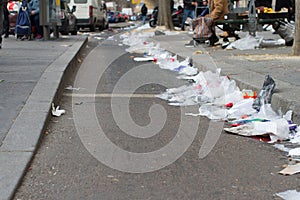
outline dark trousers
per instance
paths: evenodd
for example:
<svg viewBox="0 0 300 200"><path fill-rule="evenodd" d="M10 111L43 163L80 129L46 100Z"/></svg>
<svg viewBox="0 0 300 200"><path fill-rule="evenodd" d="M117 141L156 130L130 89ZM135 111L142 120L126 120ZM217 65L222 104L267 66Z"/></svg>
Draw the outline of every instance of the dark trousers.
<svg viewBox="0 0 300 200"><path fill-rule="evenodd" d="M4 17L3 25L4 29L4 33L6 37L9 35L10 24L9 23L9 11L8 11L6 6L4 5L3 9Z"/></svg>
<svg viewBox="0 0 300 200"><path fill-rule="evenodd" d="M37 14L32 16L31 17L31 22L34 27L35 27L36 33L37 34L43 35L42 28L39 23L39 14Z"/></svg>

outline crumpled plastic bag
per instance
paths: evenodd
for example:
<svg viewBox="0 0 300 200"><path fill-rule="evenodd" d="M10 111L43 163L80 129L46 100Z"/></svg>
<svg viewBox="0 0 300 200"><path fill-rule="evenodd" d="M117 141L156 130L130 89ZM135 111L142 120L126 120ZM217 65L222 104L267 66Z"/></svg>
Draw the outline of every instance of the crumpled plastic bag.
<svg viewBox="0 0 300 200"><path fill-rule="evenodd" d="M276 85L275 82L270 75L266 75L265 78L262 89L261 90L257 97L253 103L252 107L258 111L259 111L262 105L267 104L271 104L271 100L275 86Z"/></svg>
<svg viewBox="0 0 300 200"><path fill-rule="evenodd" d="M228 113L230 118L241 118L241 116L247 115L251 115L257 112L256 110L252 108L252 105L254 100L251 98L249 99L244 99L241 101L233 105L233 107L229 109Z"/></svg>
<svg viewBox="0 0 300 200"><path fill-rule="evenodd" d="M199 115L201 116L205 116L209 118L209 119L216 120L223 120L227 118L228 112L226 108L225 110L223 105L222 105L204 104L200 106L199 111Z"/></svg>
<svg viewBox="0 0 300 200"><path fill-rule="evenodd" d="M260 47L260 45L263 39L263 37L257 36L255 37L248 34L246 37L235 41L236 42L233 42L227 46L227 49L231 49L233 48L241 50L245 50L254 49Z"/></svg>
<svg viewBox="0 0 300 200"><path fill-rule="evenodd" d="M59 106L55 107L54 103L52 103L52 110L51 111L52 115L58 117L64 114L65 114L65 110L61 109L60 108Z"/></svg>

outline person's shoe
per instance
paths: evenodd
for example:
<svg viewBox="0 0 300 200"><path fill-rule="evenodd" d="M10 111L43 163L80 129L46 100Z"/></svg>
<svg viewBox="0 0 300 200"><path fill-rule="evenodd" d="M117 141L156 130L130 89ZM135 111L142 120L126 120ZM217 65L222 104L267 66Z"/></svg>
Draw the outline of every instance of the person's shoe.
<svg viewBox="0 0 300 200"><path fill-rule="evenodd" d="M28 39L29 38L25 35L20 39L23 41Z"/></svg>
<svg viewBox="0 0 300 200"><path fill-rule="evenodd" d="M37 33L36 39L42 39L42 35L38 34Z"/></svg>
<svg viewBox="0 0 300 200"><path fill-rule="evenodd" d="M5 34L4 38L8 38L9 36L9 34Z"/></svg>
<svg viewBox="0 0 300 200"><path fill-rule="evenodd" d="M215 46L219 41L219 38L216 36L211 36L213 37L209 39L209 42L211 46Z"/></svg>
<svg viewBox="0 0 300 200"><path fill-rule="evenodd" d="M223 49L227 48L228 45L229 47L230 42L229 41L227 42L223 42L221 46Z"/></svg>
<svg viewBox="0 0 300 200"><path fill-rule="evenodd" d="M191 40L189 43L185 44L185 47L195 47L195 43L194 40Z"/></svg>

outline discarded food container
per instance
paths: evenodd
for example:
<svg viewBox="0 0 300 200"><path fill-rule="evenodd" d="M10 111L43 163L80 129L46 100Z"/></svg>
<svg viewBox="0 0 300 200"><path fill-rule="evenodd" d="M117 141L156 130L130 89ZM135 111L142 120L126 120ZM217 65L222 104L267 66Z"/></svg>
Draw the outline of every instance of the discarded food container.
<svg viewBox="0 0 300 200"><path fill-rule="evenodd" d="M243 98L246 99L251 98L255 99L257 96L257 92L256 91L248 90L244 90L242 91L243 95Z"/></svg>

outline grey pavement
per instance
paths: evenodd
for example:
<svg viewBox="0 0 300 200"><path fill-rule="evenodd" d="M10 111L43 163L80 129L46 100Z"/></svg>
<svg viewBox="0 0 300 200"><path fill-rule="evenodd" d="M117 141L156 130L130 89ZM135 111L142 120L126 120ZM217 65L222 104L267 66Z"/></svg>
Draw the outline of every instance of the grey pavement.
<svg viewBox="0 0 300 200"><path fill-rule="evenodd" d="M180 32L180 34L172 35L164 35L156 36L152 39L156 42L159 42L161 47L181 57L191 57L194 63L200 70L205 71L210 70L214 71L218 68L221 68L221 75L227 75L232 79L236 81L237 85L240 89L251 89L258 92L261 90L266 75L269 74L275 81L276 85L272 99L271 105L275 111L281 110L284 114L288 110L293 110L293 121L300 125L300 92L299 88L300 84L300 57L296 57L290 56L292 48L285 46L272 46L250 50L239 50L235 49L231 50L222 49L221 46L210 47L205 44L195 47L184 47L192 38L192 36L186 32ZM257 35L262 36L266 39L281 39L278 35L266 31L264 32L258 32ZM239 36L243 37L247 34L242 32Z"/></svg>
<svg viewBox="0 0 300 200"><path fill-rule="evenodd" d="M49 41L17 41L13 38L5 39L0 54L0 80L0 100L0 143L0 199L10 199L18 186L36 150L47 123L50 113L51 102L57 102L63 83L64 77L76 69L76 56L87 40L86 37L76 36ZM221 67L223 75L228 75L235 80L241 89L246 88L260 91L266 74L270 74L276 82L276 90L272 100L273 109L281 108L283 112L289 109L294 110L294 121L299 124L300 120L299 90L300 78L299 57L290 57L291 47L266 48L246 51L234 50L225 50L219 47L208 47L204 45L190 48L183 46L192 38L185 31L177 35L155 36L154 40L160 43L161 47L182 57L191 57L200 70L214 70ZM279 37L268 32L265 37Z"/></svg>
<svg viewBox="0 0 300 200"><path fill-rule="evenodd" d="M39 144L39 141L42 136L50 115L51 107L52 102L56 103L59 99L60 91L68 74L75 73L78 60L77 57L81 49L87 41L87 37L79 36L66 37L47 41L18 41L10 35L10 38L4 39L2 47L0 51L0 148L0 199L11 199L25 172Z"/></svg>

